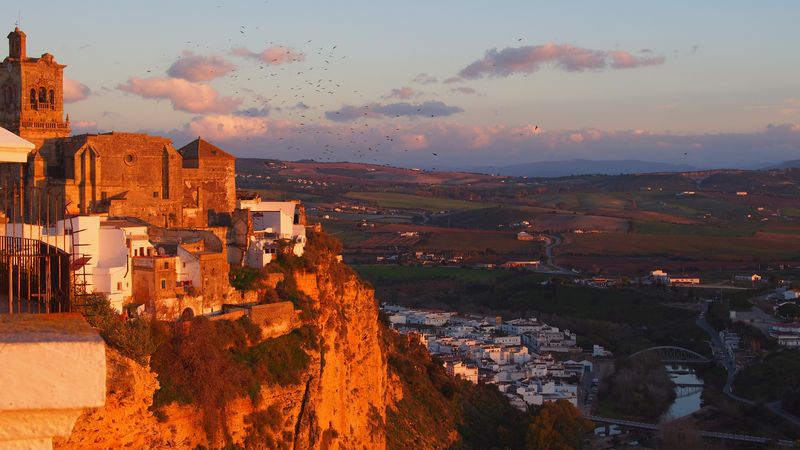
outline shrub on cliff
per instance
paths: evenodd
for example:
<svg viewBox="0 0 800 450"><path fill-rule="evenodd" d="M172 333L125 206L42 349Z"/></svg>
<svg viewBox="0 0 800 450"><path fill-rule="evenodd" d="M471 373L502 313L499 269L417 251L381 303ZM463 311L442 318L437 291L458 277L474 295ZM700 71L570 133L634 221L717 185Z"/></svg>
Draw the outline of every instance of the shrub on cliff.
<svg viewBox="0 0 800 450"><path fill-rule="evenodd" d="M151 325L138 317L128 318L118 313L111 305L109 301L104 295L96 294L82 297L80 302L74 302L76 311L84 316L90 325L98 329L106 344L118 350L124 355L134 360L140 364L146 364L148 358L155 349L156 345L153 339L151 331Z"/></svg>
<svg viewBox="0 0 800 450"><path fill-rule="evenodd" d="M264 273L262 270L246 267L231 266L229 274L229 279L231 286L240 291L246 291L256 289L258 288L258 283L264 278Z"/></svg>
<svg viewBox="0 0 800 450"><path fill-rule="evenodd" d="M210 441L214 441L221 431L226 439L229 435L225 420L227 405L234 399L248 396L257 402L261 384L274 384L287 385L299 382L308 364L309 358L304 349L316 344L307 341L317 339L301 329L280 337L260 341L260 329L246 317L233 321L212 321L204 317L198 317L191 321L174 324L170 338L153 355L151 367L157 373L160 386L154 397L154 409L176 401L197 406L202 413L203 426Z"/></svg>

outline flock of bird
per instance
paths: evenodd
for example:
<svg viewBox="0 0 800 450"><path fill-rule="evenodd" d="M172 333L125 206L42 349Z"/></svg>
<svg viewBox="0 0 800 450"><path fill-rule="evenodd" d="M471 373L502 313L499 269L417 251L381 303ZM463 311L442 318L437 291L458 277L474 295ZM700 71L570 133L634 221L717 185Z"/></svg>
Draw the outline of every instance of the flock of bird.
<svg viewBox="0 0 800 450"><path fill-rule="evenodd" d="M286 56L268 61L257 59L267 53L252 53L250 63L242 62L221 78L227 92L244 99L243 108L234 114L258 116L278 113L288 121L282 121L283 127L269 133L274 141L260 137L244 137L244 141L257 141L263 144L265 153L274 153L276 142L301 157L308 157L309 149L317 161L340 161L344 158L376 163L382 160L378 153L388 148L409 152L408 139L419 141L421 137L415 137L411 127L401 124L392 125L380 120L389 116L373 110L381 103L367 102L363 93L358 89L352 88L362 80L340 80L329 74L340 72L346 57L337 44L314 45L314 40L308 39L301 54L289 46L279 45L272 41L261 41L266 48L283 50ZM234 37L228 37L226 45L231 49L242 46L243 40L252 45L251 34L260 33L260 27L249 28L241 24ZM343 100L360 102L361 115L333 120L326 116L326 110L336 118L344 110L332 103ZM212 46L187 39L184 46L196 50L199 55L208 57L214 52ZM424 106L418 104L414 117L423 120L437 117L434 111L423 111ZM438 158L439 152L429 151L431 156ZM394 119L401 119L401 114L393 114ZM153 73L155 68L148 68L146 73ZM165 61L170 58L164 53Z"/></svg>

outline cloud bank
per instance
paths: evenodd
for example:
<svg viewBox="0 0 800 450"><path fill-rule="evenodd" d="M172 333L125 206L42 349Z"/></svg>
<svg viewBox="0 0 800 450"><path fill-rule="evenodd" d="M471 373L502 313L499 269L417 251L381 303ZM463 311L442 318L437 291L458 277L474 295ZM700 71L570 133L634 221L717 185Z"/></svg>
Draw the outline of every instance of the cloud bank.
<svg viewBox="0 0 800 450"><path fill-rule="evenodd" d="M771 125L757 132L678 135L640 130L603 130L592 128L561 130L543 130L534 124L474 126L437 121L418 121L401 124L381 121L364 128L341 122L304 124L300 122L259 117L246 117L229 114L198 116L182 128L166 133L180 144L199 135L208 138L241 157L259 157L295 160L305 158L340 161L363 161L394 164L408 167L485 166L503 166L538 161L553 161L575 159L633 159L717 168L754 167L796 158L800 150L800 123Z"/></svg>
<svg viewBox="0 0 800 450"><path fill-rule="evenodd" d="M509 47L499 50L495 48L487 50L483 58L475 61L462 69L458 74L460 78L473 79L481 78L485 76L496 77L505 77L517 73L533 73L547 66L570 72L578 72L590 70L600 71L607 68L618 69L625 69L663 64L666 58L657 56L637 56L623 50L615 50L611 51L587 49L566 44L547 43L542 45L517 47Z"/></svg>
<svg viewBox="0 0 800 450"><path fill-rule="evenodd" d="M345 105L338 110L325 112L325 117L330 120L339 122L350 121L360 118L408 117L436 117L447 116L461 112L463 112L463 108L447 105L440 101L428 101L417 104L402 102L387 104L373 103L359 107L350 105Z"/></svg>

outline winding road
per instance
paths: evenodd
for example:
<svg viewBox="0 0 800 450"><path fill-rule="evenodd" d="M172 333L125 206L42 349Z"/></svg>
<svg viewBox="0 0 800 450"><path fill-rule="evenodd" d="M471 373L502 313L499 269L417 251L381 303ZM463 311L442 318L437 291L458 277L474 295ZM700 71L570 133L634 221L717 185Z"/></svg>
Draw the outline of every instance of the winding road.
<svg viewBox="0 0 800 450"><path fill-rule="evenodd" d="M560 245L564 242L560 236L553 234L542 234L543 239L545 242L544 250L545 256L545 260L542 266L543 271L550 273L575 276L575 272L558 266L553 262L554 256L553 250L556 246Z"/></svg>

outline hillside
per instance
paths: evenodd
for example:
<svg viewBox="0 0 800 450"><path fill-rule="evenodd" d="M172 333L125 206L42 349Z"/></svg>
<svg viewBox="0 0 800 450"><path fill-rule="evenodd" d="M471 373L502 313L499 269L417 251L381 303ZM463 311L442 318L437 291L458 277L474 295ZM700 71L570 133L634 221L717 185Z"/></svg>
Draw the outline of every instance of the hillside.
<svg viewBox="0 0 800 450"><path fill-rule="evenodd" d="M496 389L473 385L447 376L441 363L431 358L419 342L399 335L385 327L379 318L373 290L346 266L335 260L340 244L323 234L313 233L305 257L282 256L277 268L285 278L272 288L254 282L268 301L291 301L300 312L301 321L293 331L264 338L249 320L209 320L203 317L175 324L153 323L149 329L133 320L121 324L118 319L97 309L88 317L109 342L106 406L81 414L69 439L56 441L55 448L238 448L273 449L384 448L485 448L495 445L505 448L525 448L538 434L530 431L537 419L512 408ZM556 437L570 443L579 442L585 429L574 409L557 404L551 407L571 428L561 428Z"/></svg>
<svg viewBox="0 0 800 450"><path fill-rule="evenodd" d="M559 161L542 161L491 168L484 168L474 171L501 174L499 175L537 177L562 177L574 175L597 174L613 175L622 174L636 174L662 172L684 172L697 170L697 168L686 164L675 164L636 160L597 160L574 159Z"/></svg>

